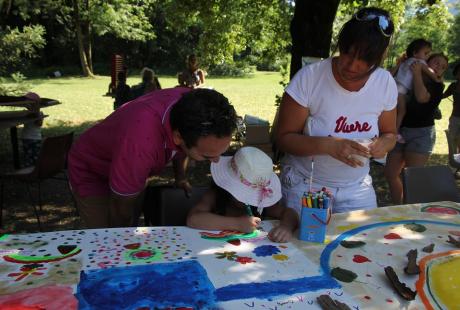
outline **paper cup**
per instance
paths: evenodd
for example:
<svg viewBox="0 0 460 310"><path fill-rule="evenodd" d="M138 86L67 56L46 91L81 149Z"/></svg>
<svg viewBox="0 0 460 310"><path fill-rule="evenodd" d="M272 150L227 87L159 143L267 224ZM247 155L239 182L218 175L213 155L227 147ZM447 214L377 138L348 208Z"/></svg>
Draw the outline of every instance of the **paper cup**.
<svg viewBox="0 0 460 310"><path fill-rule="evenodd" d="M356 138L351 140L357 142L368 149L369 146L372 142L372 140L367 138ZM355 154L352 154L352 158L353 158L360 161L364 164L367 164L369 160L369 158Z"/></svg>

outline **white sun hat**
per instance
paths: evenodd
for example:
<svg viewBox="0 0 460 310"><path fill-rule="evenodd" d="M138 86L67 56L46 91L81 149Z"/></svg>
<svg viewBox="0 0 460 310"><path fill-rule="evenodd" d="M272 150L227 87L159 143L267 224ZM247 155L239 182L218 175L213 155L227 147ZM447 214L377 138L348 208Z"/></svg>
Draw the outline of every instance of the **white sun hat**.
<svg viewBox="0 0 460 310"><path fill-rule="evenodd" d="M281 186L279 178L273 171L273 163L269 156L257 148L253 147L243 147L236 152L234 156L221 156L218 163L211 163L211 172L214 182L220 187L227 191L240 202L260 208L268 207L273 205L281 199Z"/></svg>

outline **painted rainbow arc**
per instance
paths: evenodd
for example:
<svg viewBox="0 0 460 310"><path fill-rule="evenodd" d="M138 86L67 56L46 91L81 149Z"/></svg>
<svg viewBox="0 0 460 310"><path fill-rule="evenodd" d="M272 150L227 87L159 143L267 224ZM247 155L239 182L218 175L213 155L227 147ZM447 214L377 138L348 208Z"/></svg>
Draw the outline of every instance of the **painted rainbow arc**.
<svg viewBox="0 0 460 310"><path fill-rule="evenodd" d="M75 248L75 249L68 253L63 255L55 256L25 256L17 254L12 254L3 256L4 260L8 262L17 263L42 263L59 261L73 256L76 255L81 252L81 248Z"/></svg>

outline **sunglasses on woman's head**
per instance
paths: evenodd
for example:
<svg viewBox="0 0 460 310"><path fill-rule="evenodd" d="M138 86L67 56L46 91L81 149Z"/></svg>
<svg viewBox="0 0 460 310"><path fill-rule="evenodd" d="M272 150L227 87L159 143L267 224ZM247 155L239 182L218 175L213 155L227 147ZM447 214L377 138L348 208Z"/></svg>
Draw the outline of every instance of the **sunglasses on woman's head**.
<svg viewBox="0 0 460 310"><path fill-rule="evenodd" d="M376 10L370 9L363 9L358 12L353 16L356 20L361 21L372 21L378 19L378 23L380 31L385 37L389 37L392 35L393 31L392 23L390 17Z"/></svg>

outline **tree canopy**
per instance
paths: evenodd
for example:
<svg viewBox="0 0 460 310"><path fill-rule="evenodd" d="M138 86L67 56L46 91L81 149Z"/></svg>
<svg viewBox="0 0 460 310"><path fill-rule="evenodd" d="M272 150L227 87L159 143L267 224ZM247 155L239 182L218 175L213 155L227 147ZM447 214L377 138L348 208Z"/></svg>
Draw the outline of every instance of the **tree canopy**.
<svg viewBox="0 0 460 310"><path fill-rule="evenodd" d="M111 54L118 53L125 55L129 66L135 67L150 66L163 70L180 70L188 53L198 54L202 66L223 74L237 74L239 69L252 65L265 70L279 69L291 49L300 55L307 52L326 57L333 51L336 35L345 21L349 19L356 10L364 6L374 6L386 9L391 13L397 29L389 54L391 60L402 52L410 41L421 36L433 42L434 50L449 53L452 58L458 58L459 52L460 21L458 15L454 19L449 12L445 0L332 0L328 1L306 0L113 0L45 0L39 1L17 0L0 0L0 12L5 18L0 21L0 49L16 48L9 38L27 36L31 38L15 58L34 59L37 66L80 65L85 76L92 76L94 71L93 63L106 63L103 67L107 68ZM3 59L0 63L0 74L5 75L5 71L13 70L17 61ZM307 18L306 24L290 24L295 11L302 10L303 18ZM293 29L309 39L291 42L291 34Z"/></svg>

